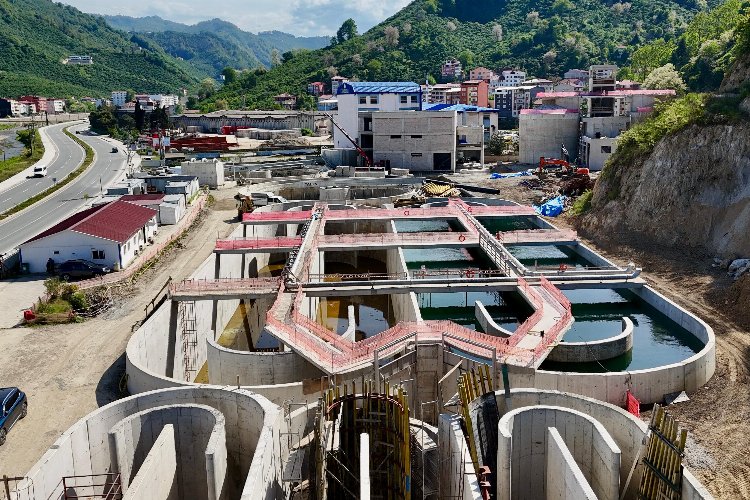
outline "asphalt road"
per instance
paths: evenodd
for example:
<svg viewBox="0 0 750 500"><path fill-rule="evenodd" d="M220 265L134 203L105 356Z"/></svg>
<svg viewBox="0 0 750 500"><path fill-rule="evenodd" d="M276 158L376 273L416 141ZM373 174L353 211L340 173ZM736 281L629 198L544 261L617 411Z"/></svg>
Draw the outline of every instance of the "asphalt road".
<svg viewBox="0 0 750 500"><path fill-rule="evenodd" d="M63 124L50 126L46 131L56 147L55 156L48 166L48 173L46 177L28 178L21 183L0 193L0 214L31 197L51 187L55 182L63 179L78 167L83 161L85 154L84 150L73 140L67 136L63 131L68 125ZM70 129L74 134L76 130L87 130L87 126L75 125Z"/></svg>
<svg viewBox="0 0 750 500"><path fill-rule="evenodd" d="M88 135L82 132L79 137L91 146L95 152L94 162L85 173L72 182L43 200L15 215L0 222L0 253L4 253L17 247L22 243L83 208L90 202L90 198L96 197L111 183L121 176L126 171L126 155L120 145L109 142L102 137ZM66 162L68 173L76 168L83 159L83 151L76 143L65 136L65 141L71 141L80 153L80 161L71 168ZM53 138L61 151L65 148L64 141ZM71 130L79 128L87 131L87 125L75 126ZM112 146L118 146L119 153L111 153ZM51 170L47 177L55 177ZM74 155L71 149L70 154L73 159ZM60 176L66 171L61 170ZM19 189L22 185L13 189Z"/></svg>

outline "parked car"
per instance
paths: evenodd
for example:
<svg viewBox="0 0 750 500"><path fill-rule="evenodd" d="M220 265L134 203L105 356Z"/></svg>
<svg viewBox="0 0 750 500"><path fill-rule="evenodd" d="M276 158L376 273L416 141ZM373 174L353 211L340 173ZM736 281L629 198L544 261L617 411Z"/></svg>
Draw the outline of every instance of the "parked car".
<svg viewBox="0 0 750 500"><path fill-rule="evenodd" d="M111 150L111 153L118 153L118 151L119 151L117 147L113 147Z"/></svg>
<svg viewBox="0 0 750 500"><path fill-rule="evenodd" d="M45 177L47 174L47 166L41 165L43 166L35 166L33 170L33 177Z"/></svg>
<svg viewBox="0 0 750 500"><path fill-rule="evenodd" d="M11 429L18 421L26 416L28 405L25 393L15 386L10 388L0 388L0 402L2 402L0 417L0 446L4 444L8 433Z"/></svg>
<svg viewBox="0 0 750 500"><path fill-rule="evenodd" d="M62 263L58 269L58 273L63 280L68 281L72 278L89 278L110 273L112 271L108 267L89 261L81 259L76 260L69 260Z"/></svg>

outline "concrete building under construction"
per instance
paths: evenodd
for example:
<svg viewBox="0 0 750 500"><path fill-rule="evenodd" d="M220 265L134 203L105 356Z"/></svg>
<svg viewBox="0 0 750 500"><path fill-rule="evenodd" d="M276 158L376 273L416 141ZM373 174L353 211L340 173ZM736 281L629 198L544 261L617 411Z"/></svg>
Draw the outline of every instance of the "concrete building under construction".
<svg viewBox="0 0 750 500"><path fill-rule="evenodd" d="M16 499L77 498L89 493L104 498L208 498L559 499L712 498L681 462L686 438L672 417L658 407L650 424L638 418L640 404L662 403L666 394L699 389L715 371L715 339L709 325L648 286L636 265L611 262L584 245L573 231L558 229L527 207L502 200L475 198L434 198L420 207L394 208L392 196L353 201L301 200L265 206L245 215L230 238L216 241L213 254L186 281L172 284L166 299L133 334L126 349L127 386L132 396L100 408L69 429L15 488ZM284 188L303 195L304 184Z"/></svg>

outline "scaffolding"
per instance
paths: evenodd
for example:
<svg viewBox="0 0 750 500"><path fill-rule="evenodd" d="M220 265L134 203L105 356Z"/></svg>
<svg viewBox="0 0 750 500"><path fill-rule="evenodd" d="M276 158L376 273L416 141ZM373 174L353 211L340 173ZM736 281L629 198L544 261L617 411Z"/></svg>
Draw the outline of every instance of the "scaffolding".
<svg viewBox="0 0 750 500"><path fill-rule="evenodd" d="M316 486L319 499L360 498L360 478L359 473L360 451L360 435L364 433L369 436L369 451L371 498L390 500L411 500L411 470L409 412L407 395L402 387L392 387L384 381L381 391L373 381L363 381L360 394L356 392L356 384L352 383L350 393L348 384L331 388L325 391L319 407L315 430L317 447Z"/></svg>
<svg viewBox="0 0 750 500"><path fill-rule="evenodd" d="M180 326L183 357L183 362L184 380L189 382L193 381L198 370L196 365L197 363L197 348L198 340L196 324L195 305L195 301L179 301L178 315L180 319Z"/></svg>

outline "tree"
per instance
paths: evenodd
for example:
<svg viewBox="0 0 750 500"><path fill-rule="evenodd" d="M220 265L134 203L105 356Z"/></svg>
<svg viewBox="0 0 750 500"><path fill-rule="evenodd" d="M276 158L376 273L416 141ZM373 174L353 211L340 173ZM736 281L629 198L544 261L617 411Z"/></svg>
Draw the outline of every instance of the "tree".
<svg viewBox="0 0 750 500"><path fill-rule="evenodd" d="M194 96L189 96L186 105L187 109L192 109L190 110L198 109L198 101L196 97Z"/></svg>
<svg viewBox="0 0 750 500"><path fill-rule="evenodd" d="M378 79L383 67L383 63L377 59L372 59L367 65L368 74L370 79L374 80Z"/></svg>
<svg viewBox="0 0 750 500"><path fill-rule="evenodd" d="M209 97L215 92L216 88L216 83L214 79L209 77L202 80L200 86L198 94L201 99L204 99Z"/></svg>
<svg viewBox="0 0 750 500"><path fill-rule="evenodd" d="M671 89L676 91L679 93L684 92L687 88L682 78L672 63L668 63L663 66L657 68L650 72L644 81L644 87L648 89Z"/></svg>
<svg viewBox="0 0 750 500"><path fill-rule="evenodd" d="M539 23L541 19L538 11L530 11L526 16L526 23L531 27L536 27Z"/></svg>
<svg viewBox="0 0 750 500"><path fill-rule="evenodd" d="M275 48L271 51L270 58L271 56L271 62L272 66L277 66L281 64L281 54L279 50Z"/></svg>
<svg viewBox="0 0 750 500"><path fill-rule="evenodd" d="M574 9L574 4L569 0L555 0L551 8L554 13L559 14L563 14L566 12Z"/></svg>
<svg viewBox="0 0 750 500"><path fill-rule="evenodd" d="M140 103L136 102L134 114L134 125L139 131L143 130L145 123L145 111L141 108Z"/></svg>
<svg viewBox="0 0 750 500"><path fill-rule="evenodd" d="M447 30L452 32L457 30L457 26L454 22L450 21L449 20L446 24L446 28Z"/></svg>
<svg viewBox="0 0 750 500"><path fill-rule="evenodd" d="M357 25L353 19L350 18L343 22L343 23L336 33L336 39L338 43L342 43L355 37L358 35Z"/></svg>
<svg viewBox="0 0 750 500"><path fill-rule="evenodd" d="M492 29L493 37L497 42L501 42L503 39L503 29L501 25L499 24L495 24Z"/></svg>
<svg viewBox="0 0 750 500"><path fill-rule="evenodd" d="M223 69L221 73L224 78L224 82L225 84L229 84L234 83L237 79L237 74L236 70L230 67L227 67Z"/></svg>
<svg viewBox="0 0 750 500"><path fill-rule="evenodd" d="M543 56L543 60L544 64L548 66L552 64L555 60L557 57L557 52L553 50L548 50Z"/></svg>
<svg viewBox="0 0 750 500"><path fill-rule="evenodd" d="M393 26L387 26L384 31L385 36L386 44L393 47L397 46L399 42L400 33L397 27Z"/></svg>
<svg viewBox="0 0 750 500"><path fill-rule="evenodd" d="M95 132L102 134L108 134L110 130L116 126L115 109L110 106L101 106L89 115L90 129Z"/></svg>
<svg viewBox="0 0 750 500"><path fill-rule="evenodd" d="M352 57L352 63L357 66L361 66L363 64L363 60L361 55L359 54L354 54Z"/></svg>
<svg viewBox="0 0 750 500"><path fill-rule="evenodd" d="M460 52L457 58L461 63L464 70L468 70L469 68L474 66L474 53L468 49L464 49L461 53Z"/></svg>

